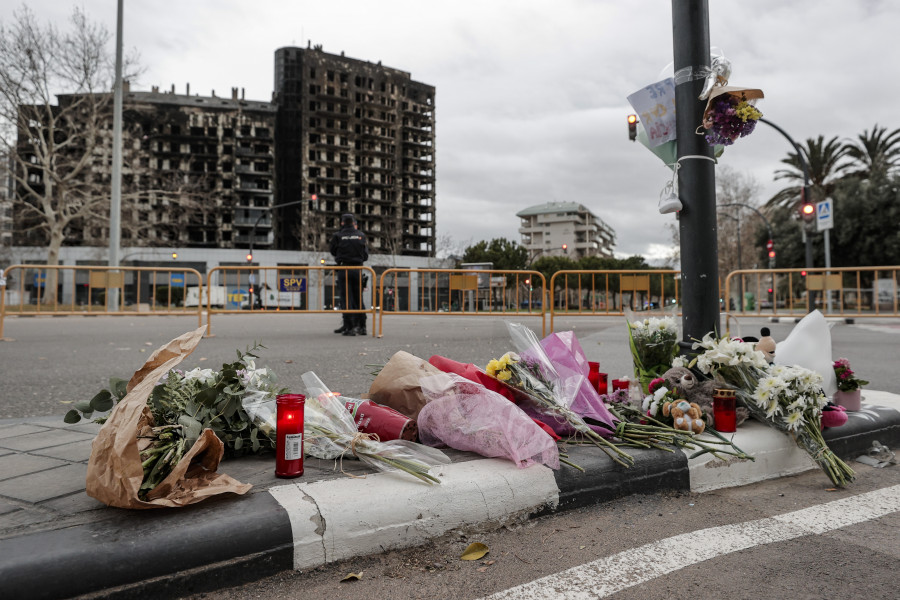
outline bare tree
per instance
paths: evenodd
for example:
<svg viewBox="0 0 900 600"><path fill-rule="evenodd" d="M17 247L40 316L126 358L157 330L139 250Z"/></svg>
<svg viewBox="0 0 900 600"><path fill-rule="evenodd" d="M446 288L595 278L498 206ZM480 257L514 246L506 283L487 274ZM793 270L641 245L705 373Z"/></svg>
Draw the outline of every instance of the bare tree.
<svg viewBox="0 0 900 600"><path fill-rule="evenodd" d="M13 22L0 24L0 150L10 157L14 191L13 202L15 225L18 232L34 241L46 244L48 265L58 264L60 249L73 223L108 218L108 183L98 190L95 159L109 139L114 68L107 52L110 35L104 27L90 22L82 11L75 7L67 31L61 31L49 24L41 25L29 9L24 6L15 13ZM55 299L55 286L48 285L47 301Z"/></svg>

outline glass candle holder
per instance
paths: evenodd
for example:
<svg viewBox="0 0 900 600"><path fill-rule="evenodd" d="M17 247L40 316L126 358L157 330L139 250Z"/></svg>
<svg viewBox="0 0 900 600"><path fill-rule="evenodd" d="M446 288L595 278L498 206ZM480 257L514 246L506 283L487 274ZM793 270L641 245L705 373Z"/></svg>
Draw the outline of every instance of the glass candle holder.
<svg viewBox="0 0 900 600"><path fill-rule="evenodd" d="M303 441L305 396L301 394L281 394L276 397L276 466L275 473L277 477L287 478L300 477L303 473Z"/></svg>
<svg viewBox="0 0 900 600"><path fill-rule="evenodd" d="M735 390L729 389L714 389L713 406L714 425L716 430L723 433L730 433L736 431L736 394Z"/></svg>
<svg viewBox="0 0 900 600"><path fill-rule="evenodd" d="M629 379L613 379L612 382L612 391L624 390L628 391L631 383Z"/></svg>

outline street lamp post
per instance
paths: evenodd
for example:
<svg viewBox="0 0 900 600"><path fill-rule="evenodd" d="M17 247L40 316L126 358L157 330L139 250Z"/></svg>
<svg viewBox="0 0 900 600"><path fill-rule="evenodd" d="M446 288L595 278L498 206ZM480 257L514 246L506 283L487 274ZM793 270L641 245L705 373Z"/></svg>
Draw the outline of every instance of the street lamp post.
<svg viewBox="0 0 900 600"><path fill-rule="evenodd" d="M721 207L730 207L747 208L755 212L761 218L765 225L768 233L768 239L774 242L773 231L770 223L763 213L756 208L748 204L736 202L731 203L725 203L718 205ZM737 220L738 224L738 268L741 269L740 238L740 219L726 215ZM741 306L743 312L743 275L739 280L739 290ZM769 269L774 269L775 265L775 256L770 256L768 265ZM774 291L774 276L772 276L773 289ZM775 304L773 297L773 313Z"/></svg>
<svg viewBox="0 0 900 600"><path fill-rule="evenodd" d="M809 166L799 146L787 132L777 125L767 119L761 118L758 120L772 127L788 140L794 148L801 166L804 180L804 185L802 191L802 199L806 201L810 201L810 185ZM813 268L812 245L811 239L807 231L806 224L804 223L801 230L805 247L805 263L807 270ZM811 294L807 293L808 308L808 312L814 311L814 300Z"/></svg>

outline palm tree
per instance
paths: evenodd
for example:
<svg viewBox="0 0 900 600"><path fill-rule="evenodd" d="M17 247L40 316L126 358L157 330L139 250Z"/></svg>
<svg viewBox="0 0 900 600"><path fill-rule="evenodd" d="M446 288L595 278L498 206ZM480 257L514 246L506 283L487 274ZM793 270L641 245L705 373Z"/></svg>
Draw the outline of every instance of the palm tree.
<svg viewBox="0 0 900 600"><path fill-rule="evenodd" d="M806 139L806 146L800 145L800 150L807 164L812 196L806 200L812 202L825 199L831 195L837 182L842 178L849 165L845 160L849 153L849 148L840 142L836 136L826 142L821 134L817 139ZM796 151L780 161L792 168L777 170L774 179L785 179L791 181L793 185L780 190L765 205L770 208L781 207L792 209L800 204L804 178L802 166Z"/></svg>
<svg viewBox="0 0 900 600"><path fill-rule="evenodd" d="M873 128L871 134L867 129L854 141L849 141L845 143L847 155L855 164L851 166L856 169L846 175L866 179L871 179L880 175L886 175L900 164L900 128L888 133L886 128L880 127L876 124Z"/></svg>

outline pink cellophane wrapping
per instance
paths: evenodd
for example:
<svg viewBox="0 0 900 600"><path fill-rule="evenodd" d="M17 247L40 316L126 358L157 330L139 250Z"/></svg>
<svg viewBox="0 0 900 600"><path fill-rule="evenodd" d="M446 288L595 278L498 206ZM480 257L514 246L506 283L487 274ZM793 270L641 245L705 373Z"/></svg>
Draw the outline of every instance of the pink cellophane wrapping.
<svg viewBox="0 0 900 600"><path fill-rule="evenodd" d="M617 420L608 410L596 390L591 385L588 377L589 365L585 354L573 331L565 331L552 334L541 340L541 345L560 377L567 382L566 389L575 392L569 408L579 416L605 423L615 430ZM592 425L592 429L601 433L609 433L609 430Z"/></svg>
<svg viewBox="0 0 900 600"><path fill-rule="evenodd" d="M507 458L522 469L538 462L554 469L559 469L559 452L555 441L517 406L499 394L458 375L448 373L423 378L420 385L427 401L418 416L419 436L421 443L430 446L445 445L455 449L474 452L483 456Z"/></svg>

